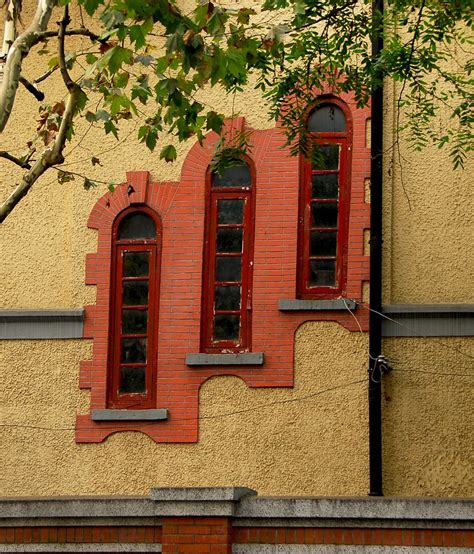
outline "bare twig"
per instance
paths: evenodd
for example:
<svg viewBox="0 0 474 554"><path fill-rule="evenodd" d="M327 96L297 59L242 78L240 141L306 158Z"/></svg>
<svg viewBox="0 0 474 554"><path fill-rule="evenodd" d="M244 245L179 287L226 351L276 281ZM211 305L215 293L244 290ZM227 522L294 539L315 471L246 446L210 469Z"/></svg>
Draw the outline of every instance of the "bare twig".
<svg viewBox="0 0 474 554"><path fill-rule="evenodd" d="M14 163L20 167L26 169L32 168L31 167L31 165L27 159L24 159L18 158L6 151L0 151L0 157L8 160Z"/></svg>
<svg viewBox="0 0 474 554"><path fill-rule="evenodd" d="M26 78L21 75L20 76L19 81L38 101L43 101L45 97L44 93L36 87L34 83L29 82Z"/></svg>

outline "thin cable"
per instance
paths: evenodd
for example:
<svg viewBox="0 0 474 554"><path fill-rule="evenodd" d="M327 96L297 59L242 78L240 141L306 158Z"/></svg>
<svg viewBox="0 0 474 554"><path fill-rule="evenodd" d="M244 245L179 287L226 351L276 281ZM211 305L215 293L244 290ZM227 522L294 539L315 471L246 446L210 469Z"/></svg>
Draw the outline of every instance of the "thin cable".
<svg viewBox="0 0 474 554"><path fill-rule="evenodd" d="M303 401L319 396L326 393L356 385L362 383L366 383L366 378L354 381L353 381L340 385L338 385L299 397L276 401L264 404L260 404L256 406L215 415L207 416L201 416L185 418L173 418L173 421L197 421L211 419L217 419L234 415L255 411L269 407L279 405ZM31 425L11 424L0 424L0 427L17 428L37 429L57 431L68 431L75 430L75 427L71 427L57 428ZM156 422L148 421L150 422L140 422L140 426L145 425L156 425Z"/></svg>
<svg viewBox="0 0 474 554"><path fill-rule="evenodd" d="M467 353L434 337L425 335L419 333L411 327L392 318L383 313L373 309L368 306L361 303L357 302L358 306L370 311L376 313L382 317L410 331L415 336L419 338L428 338L433 341L438 343L446 348L453 350L469 358L474 360L474 356Z"/></svg>

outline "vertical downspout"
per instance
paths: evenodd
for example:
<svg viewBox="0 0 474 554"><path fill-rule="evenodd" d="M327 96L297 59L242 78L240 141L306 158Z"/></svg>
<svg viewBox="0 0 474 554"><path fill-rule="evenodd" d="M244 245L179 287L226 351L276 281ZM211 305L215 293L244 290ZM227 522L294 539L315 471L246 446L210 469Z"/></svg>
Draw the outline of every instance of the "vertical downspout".
<svg viewBox="0 0 474 554"><path fill-rule="evenodd" d="M383 80L379 84L375 84L372 92L371 103L371 168L370 247L370 300L369 333L369 373L368 396L369 424L369 463L370 485L369 496L382 496L382 453L381 372L377 371L376 360L381 354L382 339L381 318L378 312L382 312L382 194L383 172ZM373 0L372 5L373 18L376 29L372 38L372 55L375 63L383 47L382 24L381 17L383 13L383 0Z"/></svg>

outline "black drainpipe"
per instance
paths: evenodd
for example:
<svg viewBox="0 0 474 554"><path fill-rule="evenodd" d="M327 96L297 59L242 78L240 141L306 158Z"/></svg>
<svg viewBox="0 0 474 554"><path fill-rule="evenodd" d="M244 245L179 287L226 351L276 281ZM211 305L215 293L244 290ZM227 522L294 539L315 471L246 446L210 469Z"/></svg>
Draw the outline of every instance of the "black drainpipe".
<svg viewBox="0 0 474 554"><path fill-rule="evenodd" d="M370 487L369 496L382 496L382 444L381 383L382 374L378 369L376 361L381 354L382 338L381 317L377 312L382 312L382 193L383 171L383 82L374 86L371 99L371 197L370 218L371 222L370 233L370 308L376 311L370 311L369 322L369 383L368 387L369 431L369 459ZM378 58L383 46L383 37L378 22L379 16L383 14L383 0L373 0L372 7L373 19L377 29L372 39L372 54L374 61Z"/></svg>

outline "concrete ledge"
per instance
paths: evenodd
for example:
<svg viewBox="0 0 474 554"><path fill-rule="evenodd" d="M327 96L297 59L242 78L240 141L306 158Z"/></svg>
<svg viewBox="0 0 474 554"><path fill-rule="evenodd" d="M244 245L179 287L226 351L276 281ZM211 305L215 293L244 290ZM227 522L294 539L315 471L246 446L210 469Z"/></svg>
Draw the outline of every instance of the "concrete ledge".
<svg viewBox="0 0 474 554"><path fill-rule="evenodd" d="M104 409L105 410L93 409L91 413L91 419L94 421L152 421L168 420L168 409L156 409L134 410Z"/></svg>
<svg viewBox="0 0 474 554"><path fill-rule="evenodd" d="M323 311L350 310L356 310L357 304L354 300L342 298L331 300L311 300L289 299L279 299L279 311Z"/></svg>
<svg viewBox="0 0 474 554"><path fill-rule="evenodd" d="M257 494L254 490L244 487L198 487L194 488L160 488L152 489L150 494L152 499L156 502L155 507L155 514L161 516L185 516L189 517L226 516L234 516L239 501L248 496L253 496Z"/></svg>
<svg viewBox="0 0 474 554"><path fill-rule="evenodd" d="M323 520L333 519L338 521L347 519L356 520L360 522L374 520L379 522L385 520L426 520L437 521L448 520L451 526L454 522L474 522L474 500L470 499L438 498L401 498L369 497L298 497L293 498L281 497L245 497L240 501L236 517L250 518L293 519L317 518Z"/></svg>
<svg viewBox="0 0 474 554"><path fill-rule="evenodd" d="M38 543L34 544L0 544L0 552L43 552L47 553L62 552L89 552L93 553L110 552L127 552L136 553L145 552L162 553L162 546L158 543L75 543L71 544L65 543L56 544L52 543Z"/></svg>
<svg viewBox="0 0 474 554"><path fill-rule="evenodd" d="M149 497L104 497L0 498L0 527L33 526L129 525L160 525L159 517L174 516L204 517L211 516L233 516L233 526L294 527L350 527L450 529L472 529L474 521L474 499L438 498L314 497L258 497L254 490L244 487L212 488L153 488Z"/></svg>
<svg viewBox="0 0 474 554"><path fill-rule="evenodd" d="M196 353L188 354L186 357L186 364L189 366L208 366L231 365L263 365L264 361L264 352L245 352L243 353L215 354Z"/></svg>
<svg viewBox="0 0 474 554"><path fill-rule="evenodd" d="M63 339L82 338L83 332L84 309L66 309L64 310L0 310L0 339L10 340L27 339Z"/></svg>
<svg viewBox="0 0 474 554"><path fill-rule="evenodd" d="M151 489L150 496L153 500L158 501L171 502L175 501L196 502L231 501L238 501L245 496L253 496L257 495L255 490L245 487L194 487L190 488L186 487L161 487Z"/></svg>
<svg viewBox="0 0 474 554"><path fill-rule="evenodd" d="M421 304L417 305L399 304L397 305L387 305L383 307L383 314L387 317L382 319L382 328L383 336L392 337L469 336L474 336L474 304Z"/></svg>

